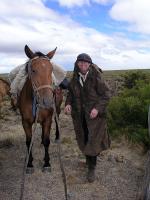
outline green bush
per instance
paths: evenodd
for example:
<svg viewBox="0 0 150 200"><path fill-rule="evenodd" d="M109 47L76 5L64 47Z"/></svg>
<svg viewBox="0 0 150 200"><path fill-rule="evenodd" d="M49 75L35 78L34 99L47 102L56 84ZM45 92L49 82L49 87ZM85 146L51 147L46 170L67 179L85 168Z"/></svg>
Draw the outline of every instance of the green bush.
<svg viewBox="0 0 150 200"><path fill-rule="evenodd" d="M133 72L128 72L122 75L122 76L124 80L124 87L130 89L136 86L136 85L138 81L142 81L144 83L148 83L149 81L149 76L146 74L140 71L135 71Z"/></svg>
<svg viewBox="0 0 150 200"><path fill-rule="evenodd" d="M135 85L130 89L129 90L126 86L119 95L120 96L113 97L110 102L108 108L108 128L111 135L115 137L117 136L124 135L131 141L134 142L142 143L147 147L149 146L150 142L150 140L148 134L148 111L150 103L150 84L142 80L135 80Z"/></svg>

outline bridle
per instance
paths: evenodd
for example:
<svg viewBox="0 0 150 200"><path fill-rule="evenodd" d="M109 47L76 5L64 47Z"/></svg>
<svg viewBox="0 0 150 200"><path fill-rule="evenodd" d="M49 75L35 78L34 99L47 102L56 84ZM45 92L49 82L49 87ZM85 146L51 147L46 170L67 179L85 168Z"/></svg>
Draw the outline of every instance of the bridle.
<svg viewBox="0 0 150 200"><path fill-rule="evenodd" d="M35 94L36 98L37 101L41 99L40 96L40 95L39 91L43 89L48 88L50 89L52 93L54 92L54 88L53 85L41 85L37 87L33 80L32 74L33 74L31 67L32 65L32 61L39 58L41 59L48 60L50 63L50 59L46 56L42 57L37 56L31 59L27 62L27 66L28 76L31 81L32 86L34 94ZM44 106L39 106L42 107Z"/></svg>

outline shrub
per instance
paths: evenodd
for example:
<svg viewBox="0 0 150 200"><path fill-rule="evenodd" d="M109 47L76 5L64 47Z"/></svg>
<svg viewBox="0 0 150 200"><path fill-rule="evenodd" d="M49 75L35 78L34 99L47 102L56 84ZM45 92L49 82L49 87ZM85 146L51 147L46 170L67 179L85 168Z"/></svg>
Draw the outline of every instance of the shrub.
<svg viewBox="0 0 150 200"><path fill-rule="evenodd" d="M122 91L119 96L113 97L110 102L108 108L108 127L109 131L112 136L117 137L121 135L125 135L130 141L135 142L142 143L147 147L149 146L150 142L150 140L148 134L148 123L147 121L148 111L150 103L150 84L145 81L141 80L137 80L135 79L134 81L135 85L130 88L125 87ZM136 77L134 76L128 75L131 77ZM143 75L142 75L141 77L147 77Z"/></svg>
<svg viewBox="0 0 150 200"><path fill-rule="evenodd" d="M130 89L136 86L137 82L139 81L143 81L144 83L148 83L149 81L149 76L146 74L140 71L136 71L134 72L128 72L122 75L122 76L124 80L124 87Z"/></svg>

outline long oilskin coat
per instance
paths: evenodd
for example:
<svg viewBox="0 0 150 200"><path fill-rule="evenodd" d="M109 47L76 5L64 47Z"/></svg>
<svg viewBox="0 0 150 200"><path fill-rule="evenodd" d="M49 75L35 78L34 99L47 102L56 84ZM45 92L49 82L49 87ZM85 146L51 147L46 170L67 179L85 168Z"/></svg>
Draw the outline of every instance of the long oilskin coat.
<svg viewBox="0 0 150 200"><path fill-rule="evenodd" d="M98 155L101 151L106 149L109 147L110 143L109 138L107 133L106 116L106 108L109 98L109 90L102 77L100 70L96 65L92 64L90 65L89 72L83 87L81 85L79 81L78 68L75 63L74 75L70 82L69 89L69 90L66 101L66 105L70 104L72 107L72 111L71 113L73 121L77 141L80 149L85 155L94 156ZM89 134L88 135L88 141L85 145L85 138L83 129L82 124L82 120L83 114L85 117L87 126ZM90 119L90 113L93 108L96 108L99 112L97 117L93 119Z"/></svg>

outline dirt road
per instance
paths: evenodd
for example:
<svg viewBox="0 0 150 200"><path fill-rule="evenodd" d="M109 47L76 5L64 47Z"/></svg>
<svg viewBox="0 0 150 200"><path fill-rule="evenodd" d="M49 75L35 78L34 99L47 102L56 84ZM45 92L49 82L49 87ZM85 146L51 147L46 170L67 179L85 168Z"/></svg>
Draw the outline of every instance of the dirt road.
<svg viewBox="0 0 150 200"><path fill-rule="evenodd" d="M142 153L141 148L134 147L126 143L124 140L120 141L112 141L111 149L104 152L98 157L98 162L96 172L97 177L95 182L91 184L87 183L86 176L87 170L85 166L85 159L79 150L76 143L72 122L70 116L63 115L63 110L60 117L61 135L62 158L67 178L68 196L68 200L132 200L136 199L136 195L141 178L143 174L143 165L145 157ZM20 116L15 114L13 111L9 110L9 102L6 101L2 111L2 115L0 121L0 200L17 200L20 196L20 190L22 179L22 174L26 150L25 141L25 135L21 123ZM65 200L64 189L61 170L60 169L57 144L54 143L55 127L53 123L51 134L51 143L49 151L50 151L51 164L52 168L51 173L42 173L42 168L44 153L44 149L41 143L41 131L39 126L34 143L33 149L34 163L34 173L31 175L26 175L25 178L24 199L29 200Z"/></svg>

